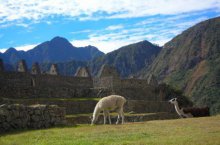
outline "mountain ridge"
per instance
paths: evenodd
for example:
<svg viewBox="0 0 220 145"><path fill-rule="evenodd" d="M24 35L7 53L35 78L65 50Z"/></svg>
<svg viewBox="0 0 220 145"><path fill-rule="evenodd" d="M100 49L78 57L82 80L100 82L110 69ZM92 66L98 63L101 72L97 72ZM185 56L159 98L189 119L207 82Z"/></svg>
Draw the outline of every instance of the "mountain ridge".
<svg viewBox="0 0 220 145"><path fill-rule="evenodd" d="M5 62L5 63L12 64L16 64L19 60L24 59L25 59L29 67L35 62L44 63L49 63L49 62L53 63L62 62L66 62L74 60L79 61L88 61L96 57L104 54L103 52L99 51L97 47L92 46L78 47L73 46L68 40L62 37L57 36L50 40L51 41L46 41L27 51L18 51L14 48L12 48L12 47L5 51L5 53L2 53L1 56Z"/></svg>
<svg viewBox="0 0 220 145"><path fill-rule="evenodd" d="M178 89L183 90L185 95L189 96L193 102L197 105L202 106L210 106L213 113L220 112L220 101L219 97L220 93L220 65L220 47L220 17L216 18L210 19L199 23L191 27L175 37L170 41L166 43L161 51L150 67L144 69L141 73L143 78L147 78L150 74L154 74L161 82L165 82Z"/></svg>
<svg viewBox="0 0 220 145"><path fill-rule="evenodd" d="M149 66L152 62L161 49L162 48L151 43L146 40L124 46L105 55L98 57L94 59L89 63L90 67L92 70L93 75L97 75L97 74L100 69L102 65L106 64L112 66L114 66L118 71L122 78L123 77L129 77L129 76L134 74L146 66Z"/></svg>

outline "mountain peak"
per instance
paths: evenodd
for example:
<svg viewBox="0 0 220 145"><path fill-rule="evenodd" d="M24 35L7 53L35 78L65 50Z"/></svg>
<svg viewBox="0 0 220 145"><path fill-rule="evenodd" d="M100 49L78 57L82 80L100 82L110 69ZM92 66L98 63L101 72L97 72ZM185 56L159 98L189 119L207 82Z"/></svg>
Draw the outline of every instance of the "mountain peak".
<svg viewBox="0 0 220 145"><path fill-rule="evenodd" d="M57 36L50 40L51 43L55 42L54 43L64 42L65 43L69 43L69 42L66 38L58 36Z"/></svg>
<svg viewBox="0 0 220 145"><path fill-rule="evenodd" d="M4 52L7 53L13 53L18 51L14 48L12 47L11 47L9 49Z"/></svg>

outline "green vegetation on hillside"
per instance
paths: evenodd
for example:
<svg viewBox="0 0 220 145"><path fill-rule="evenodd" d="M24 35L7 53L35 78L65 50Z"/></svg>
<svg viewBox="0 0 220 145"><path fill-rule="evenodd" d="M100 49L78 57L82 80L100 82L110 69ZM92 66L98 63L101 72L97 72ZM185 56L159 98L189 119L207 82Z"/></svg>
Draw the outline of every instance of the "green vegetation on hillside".
<svg viewBox="0 0 220 145"><path fill-rule="evenodd" d="M184 90L184 94L190 98L197 106L209 106L212 114L220 113L220 64L220 16L200 23L188 29L181 34L172 39L170 42L166 43L156 59L155 59L150 67L146 68L141 74L146 78L149 74L153 74L158 77L159 80L165 82L173 87L179 89Z"/></svg>
<svg viewBox="0 0 220 145"><path fill-rule="evenodd" d="M113 66L117 69L119 73L122 77L126 77L130 75L134 74L141 70L141 69L150 65L162 48L147 41L142 41L137 43L132 44L119 48L119 49L97 58L92 60L89 65L92 68L93 74L97 74L103 64L107 64Z"/></svg>
<svg viewBox="0 0 220 145"><path fill-rule="evenodd" d="M81 125L69 127L64 127L39 130L30 130L5 134L0 137L0 144L5 145L28 145L32 144L37 145L89 145L109 145L107 144L116 145L143 145L147 144L154 145L196 145L200 144L211 145L220 145L220 116L214 116L212 117L199 118L185 119L169 120L161 121L154 121L135 123L127 123L123 125L98 125L94 126L86 125Z"/></svg>

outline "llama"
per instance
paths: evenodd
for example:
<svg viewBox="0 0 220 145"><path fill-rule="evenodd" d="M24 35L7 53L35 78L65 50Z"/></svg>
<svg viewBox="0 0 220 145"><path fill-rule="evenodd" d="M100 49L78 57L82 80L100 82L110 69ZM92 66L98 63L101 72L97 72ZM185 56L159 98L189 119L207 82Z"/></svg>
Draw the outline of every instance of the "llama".
<svg viewBox="0 0 220 145"><path fill-rule="evenodd" d="M208 107L200 108L190 107L192 108L180 108L178 102L177 103L177 98L174 98L169 101L172 105L173 103L175 107L175 109L177 113L181 118L185 118L198 117L210 116L209 109Z"/></svg>
<svg viewBox="0 0 220 145"><path fill-rule="evenodd" d="M104 124L106 124L106 118L108 115L108 119L110 125L111 123L111 121L109 111L114 110L118 113L118 116L116 124L118 124L120 120L120 116L122 119L122 124L124 124L124 116L123 107L126 101L127 100L123 97L118 95L109 95L111 96L104 97L100 100L99 101L96 105L93 113L92 121L91 125L95 124L95 123L97 120L99 116L99 114L102 110L103 111L104 119Z"/></svg>

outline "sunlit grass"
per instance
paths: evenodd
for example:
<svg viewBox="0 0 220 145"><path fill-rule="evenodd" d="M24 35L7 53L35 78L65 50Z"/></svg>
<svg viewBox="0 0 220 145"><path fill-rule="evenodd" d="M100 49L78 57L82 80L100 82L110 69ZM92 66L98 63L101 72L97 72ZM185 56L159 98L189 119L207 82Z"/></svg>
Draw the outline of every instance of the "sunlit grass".
<svg viewBox="0 0 220 145"><path fill-rule="evenodd" d="M157 144L165 145L169 144L178 145L219 145L220 143L220 116L216 116L212 117L199 118L187 119L168 120L160 121L152 121L136 123L127 123L124 125L98 125L94 126L86 125L81 125L70 127L53 128L49 129L37 130L33 130L7 134L0 137L0 145L94 145L103 145L107 144L120 145L126 144L133 145L143 145L147 144L154 145L159 145Z"/></svg>
<svg viewBox="0 0 220 145"><path fill-rule="evenodd" d="M128 113L124 113L125 116L141 116L150 115L154 115L158 113L136 113L132 114ZM93 113L88 113L84 114L76 114L66 115L66 118L76 117L83 116L92 116ZM110 113L111 116L116 116L119 114L115 113ZM101 115L103 115L102 111L100 114Z"/></svg>

